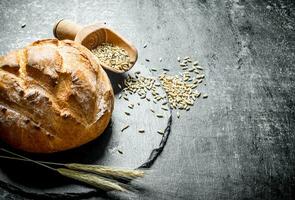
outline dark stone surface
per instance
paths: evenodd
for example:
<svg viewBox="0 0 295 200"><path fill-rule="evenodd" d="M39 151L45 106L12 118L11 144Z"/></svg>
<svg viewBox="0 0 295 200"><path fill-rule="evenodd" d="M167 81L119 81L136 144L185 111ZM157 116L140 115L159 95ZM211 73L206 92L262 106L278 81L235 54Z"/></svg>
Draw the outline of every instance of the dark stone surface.
<svg viewBox="0 0 295 200"><path fill-rule="evenodd" d="M20 47L34 39L52 37L51 30L52 25L58 18L71 18L83 24L103 19L134 43L139 49L139 63L148 66L165 66L175 73L179 72L176 61L177 56L194 55L206 69L206 86L199 90L209 93L209 99L200 99L189 112L183 112L180 119L174 118L171 135L163 152L152 168L151 173L138 183L145 190L132 195L110 193L101 199L113 198L118 199L293 199L295 188L295 137L294 133L295 123L294 96L295 62L295 4L291 1L263 1L249 0L205 1L85 1L31 1L0 1L0 14L1 30L0 34L1 54L12 48ZM5 199L22 199L22 197L0 190L1 196ZM163 57L163 63L158 62L158 57ZM144 43L148 43L148 48L142 49ZM151 63L145 63L144 58L150 59ZM25 28L20 27L25 23Z"/></svg>

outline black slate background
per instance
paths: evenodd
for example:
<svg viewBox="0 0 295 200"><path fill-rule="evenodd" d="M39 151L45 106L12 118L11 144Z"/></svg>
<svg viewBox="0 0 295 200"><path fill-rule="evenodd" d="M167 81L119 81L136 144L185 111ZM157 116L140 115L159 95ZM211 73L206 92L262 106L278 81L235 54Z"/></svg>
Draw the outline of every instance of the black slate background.
<svg viewBox="0 0 295 200"><path fill-rule="evenodd" d="M139 184L146 189L134 195L109 194L102 199L114 198L123 199L293 199L295 188L295 115L294 111L295 51L295 6L293 1L232 0L220 1L207 0L197 1L162 1L158 0L148 1L92 1L88 0L64 1L6 1L0 0L0 20L1 24L0 39L0 53L2 54L11 49L23 46L29 42L41 38L52 37L51 30L52 25L57 19L64 18L73 19L83 24L90 23L96 20L103 19L122 34L135 43L139 50L139 62L147 67L156 66L169 68L174 74L179 72L176 61L177 56L194 55L206 69L206 85L199 90L209 93L209 99L200 99L189 112L182 112L179 120L174 115L171 135L163 152L148 175ZM22 197L0 189L0 199L24 199ZM163 62L159 64L158 57L163 57ZM144 58L148 58L152 61L146 64ZM142 49L144 43L148 44L148 48ZM22 23L26 23L26 27L22 29ZM91 199L99 199L102 197L94 197Z"/></svg>

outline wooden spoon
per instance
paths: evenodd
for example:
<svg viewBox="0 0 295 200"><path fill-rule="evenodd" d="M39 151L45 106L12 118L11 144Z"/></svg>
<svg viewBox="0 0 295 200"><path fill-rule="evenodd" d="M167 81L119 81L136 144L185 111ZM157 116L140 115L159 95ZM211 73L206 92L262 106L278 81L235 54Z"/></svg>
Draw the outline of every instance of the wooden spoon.
<svg viewBox="0 0 295 200"><path fill-rule="evenodd" d="M128 54L130 58L130 62L129 69L125 70L118 70L104 63L100 62L102 67L113 72L118 73L123 73L131 69L137 60L138 54L137 49L129 42L116 32L107 27L104 23L98 23L91 25L83 27L69 20L62 19L55 24L53 29L53 33L56 38L61 40L65 39L69 39L79 43L86 47L90 50L94 49L98 46L103 43L110 43L120 47L124 49Z"/></svg>

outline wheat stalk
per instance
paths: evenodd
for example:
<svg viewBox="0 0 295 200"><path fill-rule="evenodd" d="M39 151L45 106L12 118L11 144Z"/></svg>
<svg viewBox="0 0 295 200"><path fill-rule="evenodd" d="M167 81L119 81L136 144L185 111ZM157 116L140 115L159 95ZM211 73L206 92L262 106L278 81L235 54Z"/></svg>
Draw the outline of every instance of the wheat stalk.
<svg viewBox="0 0 295 200"><path fill-rule="evenodd" d="M50 162L42 161L34 161L36 162L49 165L55 165L62 166L66 167L70 169L83 171L85 172L89 172L104 176L109 177L120 179L130 180L135 179L141 177L143 177L146 171L140 170L127 169L110 167L99 165L93 165L83 164L73 163L67 164ZM0 158L13 160L26 161L30 161L23 158L12 157L8 156L0 156Z"/></svg>
<svg viewBox="0 0 295 200"><path fill-rule="evenodd" d="M121 186L125 185L118 182L104 177L110 177L117 178L126 179L130 180L138 177L142 177L144 174L144 172L140 170L136 170L122 169L96 165L77 164L77 163L68 164L48 162L42 161L36 161L21 155L15 153L10 151L3 148L0 148L1 151L8 153L17 157L4 156L0 156L0 158L7 159L31 162L57 172L63 176L85 183L94 187L100 189L107 191L114 190L124 192L128 190ZM61 168L54 168L47 165L54 165L63 166L71 169Z"/></svg>
<svg viewBox="0 0 295 200"><path fill-rule="evenodd" d="M10 151L3 148L0 149L0 150L15 156L19 157L21 159L31 162L44 167L54 171L56 171L56 169L51 167L47 165L31 159L21 155L15 153Z"/></svg>

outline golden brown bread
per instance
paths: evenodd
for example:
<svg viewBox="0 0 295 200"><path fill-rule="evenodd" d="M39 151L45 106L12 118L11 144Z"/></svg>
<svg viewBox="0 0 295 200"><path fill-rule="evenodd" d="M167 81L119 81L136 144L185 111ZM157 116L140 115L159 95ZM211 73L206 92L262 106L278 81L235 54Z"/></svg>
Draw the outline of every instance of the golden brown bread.
<svg viewBox="0 0 295 200"><path fill-rule="evenodd" d="M74 42L65 40L61 41L54 39L47 39L34 42L30 45L20 50L10 52L5 56L0 57L0 139L14 147L29 152L47 153L61 151L73 148L86 143L96 138L104 131L108 124L113 110L114 99L113 92L109 79L90 51L81 45Z"/></svg>

